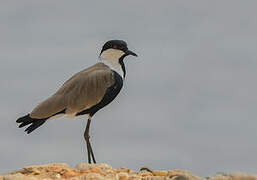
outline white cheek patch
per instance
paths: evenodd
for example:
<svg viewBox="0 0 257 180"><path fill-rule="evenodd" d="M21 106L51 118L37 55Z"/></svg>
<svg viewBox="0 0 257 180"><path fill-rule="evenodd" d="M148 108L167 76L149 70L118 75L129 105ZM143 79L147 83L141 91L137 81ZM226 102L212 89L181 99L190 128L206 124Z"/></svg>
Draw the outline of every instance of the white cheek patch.
<svg viewBox="0 0 257 180"><path fill-rule="evenodd" d="M123 51L116 49L108 49L104 51L103 51L100 56L100 59L104 61L102 62L107 65L110 68L115 71L120 75L122 76L120 77L124 77L124 73L120 63L119 62L119 58L122 57L125 53Z"/></svg>
<svg viewBox="0 0 257 180"><path fill-rule="evenodd" d="M118 49L108 49L104 51L103 51L100 56L101 59L108 60L117 60L126 53L124 53L124 52Z"/></svg>

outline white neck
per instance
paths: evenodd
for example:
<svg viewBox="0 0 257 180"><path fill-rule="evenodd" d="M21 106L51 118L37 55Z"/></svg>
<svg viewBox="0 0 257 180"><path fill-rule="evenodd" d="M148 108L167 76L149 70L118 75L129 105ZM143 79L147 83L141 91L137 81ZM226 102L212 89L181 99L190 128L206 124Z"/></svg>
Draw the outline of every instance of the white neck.
<svg viewBox="0 0 257 180"><path fill-rule="evenodd" d="M100 56L100 58L103 62L106 65L111 69L118 73L123 79L124 77L124 73L122 69L121 64L119 62L119 58L125 54L123 51L115 49L106 49L108 50L103 51Z"/></svg>

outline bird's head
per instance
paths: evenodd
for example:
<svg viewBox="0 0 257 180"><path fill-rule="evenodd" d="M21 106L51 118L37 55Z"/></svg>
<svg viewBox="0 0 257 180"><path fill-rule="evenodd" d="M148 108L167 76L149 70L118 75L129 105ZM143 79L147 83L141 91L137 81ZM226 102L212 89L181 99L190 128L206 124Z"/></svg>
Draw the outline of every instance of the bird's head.
<svg viewBox="0 0 257 180"><path fill-rule="evenodd" d="M138 55L128 49L127 44L125 41L121 40L111 40L107 42L106 42L103 47L99 56L101 59L108 60L118 60L122 59L127 56L130 55L136 56Z"/></svg>

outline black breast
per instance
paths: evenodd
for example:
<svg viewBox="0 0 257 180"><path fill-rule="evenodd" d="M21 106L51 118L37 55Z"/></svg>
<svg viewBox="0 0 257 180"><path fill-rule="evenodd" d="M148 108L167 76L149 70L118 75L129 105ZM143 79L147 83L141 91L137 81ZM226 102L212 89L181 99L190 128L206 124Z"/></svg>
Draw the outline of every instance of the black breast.
<svg viewBox="0 0 257 180"><path fill-rule="evenodd" d="M88 114L92 117L96 112L107 105L115 99L115 98L119 93L123 85L123 80L122 78L117 72L113 71L115 80L114 84L107 89L105 94L102 100L97 104L91 107L76 114L76 116L87 114Z"/></svg>

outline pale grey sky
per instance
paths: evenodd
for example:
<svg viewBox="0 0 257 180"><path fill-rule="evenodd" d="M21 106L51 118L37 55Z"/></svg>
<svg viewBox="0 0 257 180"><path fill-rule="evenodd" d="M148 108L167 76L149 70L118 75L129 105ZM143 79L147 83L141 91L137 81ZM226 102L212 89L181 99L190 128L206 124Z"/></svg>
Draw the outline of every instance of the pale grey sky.
<svg viewBox="0 0 257 180"><path fill-rule="evenodd" d="M1 84L0 103L0 143L0 173L30 165L57 162L65 162L73 167L78 163L87 160L83 134L86 122L83 118L69 119L63 118L50 121L30 135L26 135L22 129L18 129L15 120L29 112L41 101L52 94L73 74L97 62L99 53L104 42L111 39L122 39L127 41L129 48L138 54L139 58L129 57L125 60L127 75L124 88L114 102L96 114L91 125L91 139L97 161L107 163L116 168L121 166L136 169L146 165L155 169L183 168L203 176L212 175L219 171L226 172L242 171L256 174L257 160L257 109L257 70L257 20L256 1L223 0L213 1L200 0L190 1L177 0L169 1L138 0L124 1L74 1L62 0L50 1L16 0L10 1L5 0L0 2L0 80Z"/></svg>

